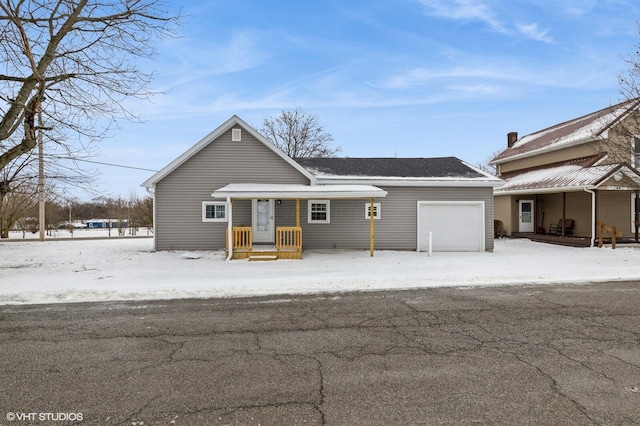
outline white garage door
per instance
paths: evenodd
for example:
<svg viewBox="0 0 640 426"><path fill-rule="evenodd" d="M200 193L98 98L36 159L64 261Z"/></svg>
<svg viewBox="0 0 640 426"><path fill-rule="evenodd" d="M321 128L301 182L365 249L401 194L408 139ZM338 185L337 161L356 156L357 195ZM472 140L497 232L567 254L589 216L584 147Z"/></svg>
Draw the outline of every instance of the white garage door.
<svg viewBox="0 0 640 426"><path fill-rule="evenodd" d="M432 232L432 251L448 252L471 251L484 251L485 230L484 217L484 202L440 202L418 201L418 245L419 251L427 251L429 242L429 232Z"/></svg>

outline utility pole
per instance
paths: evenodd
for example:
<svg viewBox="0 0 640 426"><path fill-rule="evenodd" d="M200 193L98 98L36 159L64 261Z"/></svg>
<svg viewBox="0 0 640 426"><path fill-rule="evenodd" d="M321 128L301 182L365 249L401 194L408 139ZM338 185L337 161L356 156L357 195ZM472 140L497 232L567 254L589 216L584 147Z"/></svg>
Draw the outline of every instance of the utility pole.
<svg viewBox="0 0 640 426"><path fill-rule="evenodd" d="M38 187L39 209L39 239L42 243L45 239L45 229L46 225L45 220L45 198L44 191L45 193L44 182L44 159L43 139L42 114L40 109L38 115L39 126L38 131Z"/></svg>

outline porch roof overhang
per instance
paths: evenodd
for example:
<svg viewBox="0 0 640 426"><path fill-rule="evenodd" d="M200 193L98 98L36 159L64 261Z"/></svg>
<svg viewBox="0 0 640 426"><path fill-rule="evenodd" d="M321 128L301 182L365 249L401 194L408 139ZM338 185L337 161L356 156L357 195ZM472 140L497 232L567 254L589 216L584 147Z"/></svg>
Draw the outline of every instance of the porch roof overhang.
<svg viewBox="0 0 640 426"><path fill-rule="evenodd" d="M569 192L580 192L586 190L600 189L633 190L640 188L640 174L624 165L612 164L587 167L576 165L566 165L527 172L505 179L505 185L495 190L495 195L539 194ZM623 184L611 186L608 184L610 179L618 180L623 177L627 178L627 182L632 182L631 186Z"/></svg>
<svg viewBox="0 0 640 426"><path fill-rule="evenodd" d="M236 199L265 199L269 198L280 199L343 199L366 198L379 198L387 196L387 192L375 186L369 185L314 185L316 186L297 184L266 184L239 183L235 184L229 184L217 190L212 193L212 197L225 199L229 198Z"/></svg>

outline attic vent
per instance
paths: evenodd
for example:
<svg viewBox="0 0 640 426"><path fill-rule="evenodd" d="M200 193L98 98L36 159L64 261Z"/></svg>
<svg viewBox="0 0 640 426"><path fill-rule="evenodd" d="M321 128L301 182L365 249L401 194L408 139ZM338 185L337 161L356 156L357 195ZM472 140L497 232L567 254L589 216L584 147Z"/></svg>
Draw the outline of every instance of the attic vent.
<svg viewBox="0 0 640 426"><path fill-rule="evenodd" d="M237 142L241 141L241 129L239 128L237 128L232 129L232 140L233 142Z"/></svg>

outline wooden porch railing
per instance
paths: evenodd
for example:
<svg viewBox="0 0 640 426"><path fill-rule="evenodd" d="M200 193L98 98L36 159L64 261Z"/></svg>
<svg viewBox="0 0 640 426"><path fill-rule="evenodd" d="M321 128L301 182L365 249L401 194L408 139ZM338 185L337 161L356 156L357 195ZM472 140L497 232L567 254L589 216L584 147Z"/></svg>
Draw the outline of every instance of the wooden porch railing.
<svg viewBox="0 0 640 426"><path fill-rule="evenodd" d="M291 250L302 251L302 228L294 226L292 227L276 227L276 250Z"/></svg>
<svg viewBox="0 0 640 426"><path fill-rule="evenodd" d="M599 241L598 246L599 248L603 247L603 237L604 231L608 231L611 235L612 249L616 249L616 237L621 237L623 236L622 232L618 231L615 227L609 226L600 221L597 222L598 232L598 239Z"/></svg>
<svg viewBox="0 0 640 426"><path fill-rule="evenodd" d="M252 250L252 227L232 227L232 238L233 244L232 249L235 250L243 249Z"/></svg>

